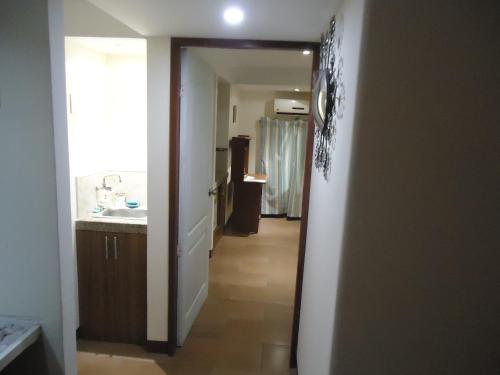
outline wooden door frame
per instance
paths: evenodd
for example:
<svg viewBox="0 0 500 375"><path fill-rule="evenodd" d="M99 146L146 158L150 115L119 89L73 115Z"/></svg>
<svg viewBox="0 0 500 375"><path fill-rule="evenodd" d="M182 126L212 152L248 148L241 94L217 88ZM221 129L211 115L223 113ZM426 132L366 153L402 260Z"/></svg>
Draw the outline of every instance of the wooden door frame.
<svg viewBox="0 0 500 375"><path fill-rule="evenodd" d="M169 206L169 256L168 337L168 354L174 355L177 347L177 320L178 286L178 257L177 253L179 221L179 171L180 149L180 101L181 65L181 48L196 47L236 49L297 50L295 51L311 50L313 55L313 61L311 79L312 88L313 78L319 67L319 50L320 44L316 42L278 41L235 39L181 38L171 38L170 103L170 117ZM300 228L299 251L297 273L291 348L290 367L296 367L296 354L297 346L305 253L307 229L314 136L314 121L310 113L308 120L308 133L306 149L306 159L303 190L302 217Z"/></svg>

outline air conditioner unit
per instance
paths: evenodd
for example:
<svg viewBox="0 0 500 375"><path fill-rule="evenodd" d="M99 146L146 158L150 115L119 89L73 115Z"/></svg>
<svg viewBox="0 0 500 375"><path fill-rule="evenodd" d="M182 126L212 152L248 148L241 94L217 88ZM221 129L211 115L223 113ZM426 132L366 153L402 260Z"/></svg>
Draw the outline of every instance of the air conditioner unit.
<svg viewBox="0 0 500 375"><path fill-rule="evenodd" d="M274 99L274 111L276 114L287 115L305 115L309 114L309 102L306 100L284 99Z"/></svg>

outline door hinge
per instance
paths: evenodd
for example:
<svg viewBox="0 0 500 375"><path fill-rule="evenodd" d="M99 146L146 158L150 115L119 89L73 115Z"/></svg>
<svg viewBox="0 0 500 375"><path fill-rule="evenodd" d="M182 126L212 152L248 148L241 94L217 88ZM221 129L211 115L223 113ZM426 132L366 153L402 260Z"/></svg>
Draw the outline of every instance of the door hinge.
<svg viewBox="0 0 500 375"><path fill-rule="evenodd" d="M177 257L180 257L181 255L181 250L179 244L177 247Z"/></svg>
<svg viewBox="0 0 500 375"><path fill-rule="evenodd" d="M179 97L182 97L182 95L183 97L184 89L182 85L179 89L178 93Z"/></svg>

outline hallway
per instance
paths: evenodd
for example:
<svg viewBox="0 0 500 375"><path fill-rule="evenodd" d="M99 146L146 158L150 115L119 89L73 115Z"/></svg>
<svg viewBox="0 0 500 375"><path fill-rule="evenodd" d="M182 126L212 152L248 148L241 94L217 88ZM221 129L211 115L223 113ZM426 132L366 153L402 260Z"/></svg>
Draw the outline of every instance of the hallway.
<svg viewBox="0 0 500 375"><path fill-rule="evenodd" d="M122 374L161 375L289 375L288 367L293 311L300 222L281 219L262 219L259 234L246 237L223 236L210 262L210 277L209 296L193 327L184 347L172 359L165 355L148 353L138 346L84 341L79 341L78 366L80 375Z"/></svg>

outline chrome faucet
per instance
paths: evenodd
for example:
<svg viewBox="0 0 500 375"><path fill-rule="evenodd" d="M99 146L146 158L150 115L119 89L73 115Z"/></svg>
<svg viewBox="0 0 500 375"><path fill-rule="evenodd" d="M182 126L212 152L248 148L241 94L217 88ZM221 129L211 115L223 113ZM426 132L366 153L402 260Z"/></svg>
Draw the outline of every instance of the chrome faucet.
<svg viewBox="0 0 500 375"><path fill-rule="evenodd" d="M121 176L117 174L110 174L112 175L107 175L103 177L102 185L102 189L104 189L110 191L112 190L112 187L107 184L106 180L109 178L114 177L118 177L119 183L123 182L122 181Z"/></svg>
<svg viewBox="0 0 500 375"><path fill-rule="evenodd" d="M112 203L114 198L112 190L113 190L112 186L108 182L107 180L113 177L117 177L120 184L122 181L121 176L117 174L112 174L104 176L102 182L101 186L96 186L96 206L99 208L103 208L107 207Z"/></svg>

